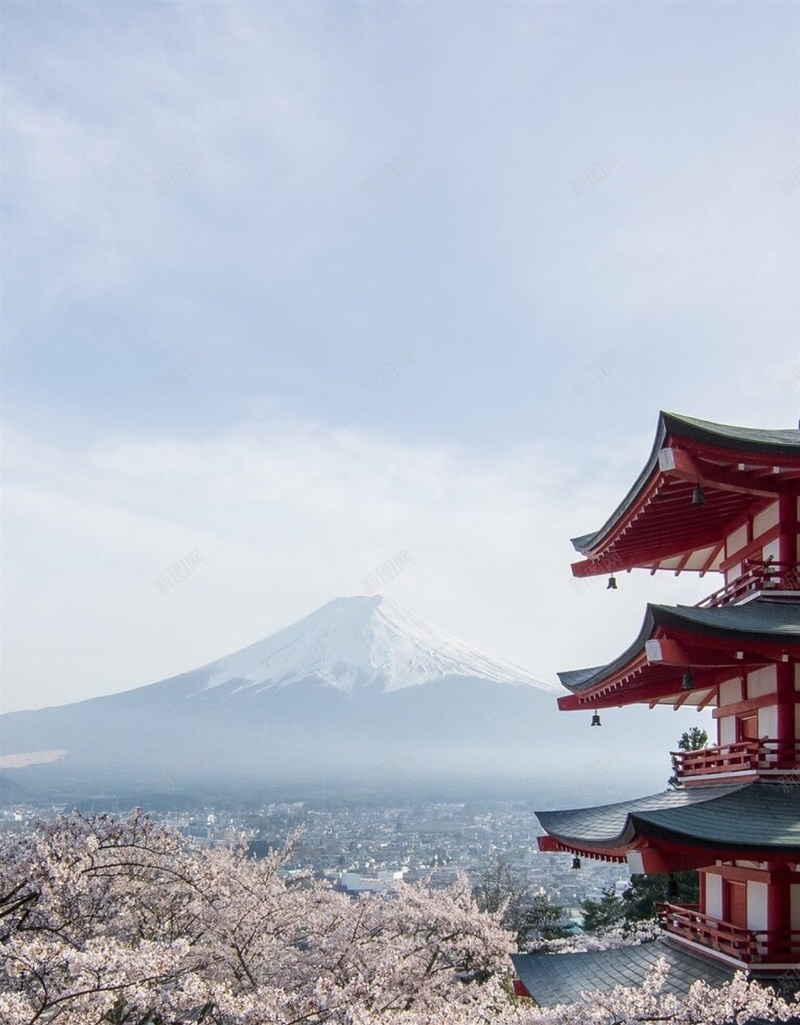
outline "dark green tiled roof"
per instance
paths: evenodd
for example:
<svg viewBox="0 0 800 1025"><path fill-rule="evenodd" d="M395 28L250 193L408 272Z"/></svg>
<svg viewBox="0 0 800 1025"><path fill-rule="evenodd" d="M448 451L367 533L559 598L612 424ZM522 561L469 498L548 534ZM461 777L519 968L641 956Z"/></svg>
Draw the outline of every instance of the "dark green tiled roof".
<svg viewBox="0 0 800 1025"><path fill-rule="evenodd" d="M583 669L560 672L557 674L563 685L574 692L580 690L584 689L584 685L588 685L595 677L601 678L608 666L602 665Z"/></svg>
<svg viewBox="0 0 800 1025"><path fill-rule="evenodd" d="M800 657L800 603L790 600L777 600L761 598L745 604L700 609L690 606L669 606L648 604L643 624L633 644L614 660L604 666L558 673L563 686L574 692L586 690L619 671L641 652L657 625L704 635L746 641L785 640L788 652L794 649Z"/></svg>
<svg viewBox="0 0 800 1025"><path fill-rule="evenodd" d="M665 427L665 434L679 435L693 438L699 441L715 443L720 446L764 453L770 453L776 450L800 455L800 429L765 429L719 424L668 412L660 412L660 423Z"/></svg>
<svg viewBox="0 0 800 1025"><path fill-rule="evenodd" d="M744 638L760 639L777 638L794 642L800 655L800 603L792 599L780 600L761 598L744 604L707 608L698 608L691 606L653 606L656 621L661 625L681 627L696 633L713 636L718 635L735 634Z"/></svg>
<svg viewBox="0 0 800 1025"><path fill-rule="evenodd" d="M733 978L734 969L714 960L665 940L659 940L635 946L581 953L511 955L517 975L542 1008L578 1002L582 991L607 991L619 986L640 988L647 974L661 958L666 958L670 968L663 991L684 998L693 983L700 979L717 988Z"/></svg>
<svg viewBox="0 0 800 1025"><path fill-rule="evenodd" d="M537 817L545 831L568 846L612 849L626 846L641 834L677 841L692 846L710 846L724 850L749 850L774 853L800 854L800 786L784 783L759 781L743 784L687 787L616 804L574 810L537 812Z"/></svg>

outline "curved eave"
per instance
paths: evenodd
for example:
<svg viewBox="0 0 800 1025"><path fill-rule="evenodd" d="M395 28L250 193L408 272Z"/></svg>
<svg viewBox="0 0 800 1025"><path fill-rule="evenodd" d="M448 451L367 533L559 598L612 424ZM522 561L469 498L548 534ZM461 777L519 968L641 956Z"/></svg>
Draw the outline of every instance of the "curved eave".
<svg viewBox="0 0 800 1025"><path fill-rule="evenodd" d="M674 829L653 821L647 816L632 815L630 827L632 834L639 840L664 842L677 846L724 852L729 858L733 852L742 857L749 855L762 857L777 856L799 858L800 854L800 834L795 842L782 843L778 842L768 843L744 839L716 839L700 838L689 832Z"/></svg>
<svg viewBox="0 0 800 1025"><path fill-rule="evenodd" d="M650 457L627 495L600 530L573 539L573 545L586 559L571 565L576 578L636 568L705 572L718 569L722 553L721 539L727 526L766 504L782 493L800 494L800 430L755 430L720 425L662 412ZM694 506L691 498L698 483L704 488L704 505Z"/></svg>
<svg viewBox="0 0 800 1025"><path fill-rule="evenodd" d="M672 943L663 938L637 945L604 950L556 954L541 952L511 955L515 970L527 994L533 997L539 1006L549 1008L579 1002L589 992L607 992L620 985L641 990L656 964L665 962L670 967L662 991L684 999L698 979L715 989L732 980L736 967L709 957L704 953Z"/></svg>
<svg viewBox="0 0 800 1025"><path fill-rule="evenodd" d="M800 796L777 783L754 782L745 784L668 791L648 797L610 805L565 811L536 812L537 817L551 840L541 846L546 850L556 848L587 856L622 860L631 851L657 846L674 853L685 851L704 857L715 852L760 857L800 857Z"/></svg>
<svg viewBox="0 0 800 1025"><path fill-rule="evenodd" d="M575 838L560 838L553 834L547 833L538 837L538 847L541 853L563 853L599 861L618 863L629 863L629 854L646 851L649 855L647 873L680 871L699 868L713 864L722 857L728 860L742 860L776 858L798 859L800 855L797 847L788 845L782 847L758 845L710 843L682 837L678 833L670 839L658 835L655 830L643 829L630 844L602 845ZM656 860L652 858L651 852L656 852Z"/></svg>
<svg viewBox="0 0 800 1025"><path fill-rule="evenodd" d="M649 605L637 638L620 656L604 666L558 673L561 682L572 694L558 698L559 709L566 710L612 707L633 703L659 703L703 707L716 702L716 687L733 673L787 659L794 661L800 660L800 605L793 603L761 599L742 606L702 609L692 607ZM681 684L687 668L691 668L694 686L685 691Z"/></svg>

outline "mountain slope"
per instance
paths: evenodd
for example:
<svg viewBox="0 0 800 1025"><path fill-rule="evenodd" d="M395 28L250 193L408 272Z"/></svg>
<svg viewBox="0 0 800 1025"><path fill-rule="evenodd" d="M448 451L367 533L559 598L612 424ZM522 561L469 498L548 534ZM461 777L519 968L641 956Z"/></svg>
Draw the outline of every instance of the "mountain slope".
<svg viewBox="0 0 800 1025"><path fill-rule="evenodd" d="M240 651L173 678L124 692L63 706L0 716L0 771L25 787L56 791L144 793L210 785L215 781L265 783L279 779L367 780L384 766L402 764L406 777L536 775L552 780L594 757L591 748L623 741L622 725L598 738L582 716L558 714L554 692L522 669L478 651L380 597L338 598L300 621Z"/></svg>
<svg viewBox="0 0 800 1025"><path fill-rule="evenodd" d="M524 670L475 650L445 632L434 627L381 596L337 598L305 618L259 642L195 671L195 678L206 677L206 688L214 688L238 679L241 689L285 687L312 677L347 693L367 689L391 691L452 676L476 677L503 684L547 687Z"/></svg>

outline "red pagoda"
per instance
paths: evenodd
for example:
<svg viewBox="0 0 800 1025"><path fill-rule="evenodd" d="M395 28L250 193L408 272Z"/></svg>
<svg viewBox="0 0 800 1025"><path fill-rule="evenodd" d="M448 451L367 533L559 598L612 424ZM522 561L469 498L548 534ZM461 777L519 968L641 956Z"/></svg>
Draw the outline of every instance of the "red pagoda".
<svg viewBox="0 0 800 1025"><path fill-rule="evenodd" d="M697 868L700 880L699 905L662 904L662 939L642 946L582 954L515 956L518 986L545 1006L578 998L579 990L640 983L652 962L665 955L673 970L668 988L681 994L698 978L720 983L740 969L757 978L800 978L800 434L800 430L760 430L726 426L662 412L650 459L627 495L599 531L572 540L582 559L571 566L575 577L615 574L636 569L722 573L722 586L694 607L649 605L636 640L608 665L558 674L569 694L559 699L560 709L592 711L635 703L712 708L717 730L716 744L699 751L673 753L679 788L651 796L602 807L536 813L547 834L539 838L539 849L628 864L633 873L669 873Z"/></svg>

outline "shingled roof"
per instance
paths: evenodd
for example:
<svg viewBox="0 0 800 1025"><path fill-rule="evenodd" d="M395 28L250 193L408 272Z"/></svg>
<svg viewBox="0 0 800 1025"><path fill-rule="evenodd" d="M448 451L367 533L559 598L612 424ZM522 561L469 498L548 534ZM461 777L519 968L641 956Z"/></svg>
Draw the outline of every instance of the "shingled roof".
<svg viewBox="0 0 800 1025"><path fill-rule="evenodd" d="M659 628L670 633L688 634L731 642L738 649L747 644L772 645L779 644L782 650L800 655L800 620L797 604L784 600L768 598L757 598L745 604L705 608L649 604L640 630L635 640L624 652L606 665L558 673L559 679L566 688L576 694L585 692L623 672L625 668L643 657L646 643ZM561 708L575 707L567 698L559 701ZM742 665L735 661L732 656L730 665ZM612 704L621 702L615 699Z"/></svg>
<svg viewBox="0 0 800 1025"><path fill-rule="evenodd" d="M750 508L782 493L796 493L800 485L800 429L756 429L718 424L662 411L650 457L627 494L600 529L571 539L575 549L585 557L585 561L573 564L573 573L580 577L645 566L653 569L696 570L702 573L719 568L720 541L725 525L740 518ZM701 483L707 494L702 508L692 508L691 499L693 488ZM681 530L676 529L676 512L681 514ZM676 458L690 461L676 465Z"/></svg>
<svg viewBox="0 0 800 1025"><path fill-rule="evenodd" d="M719 987L733 978L734 969L720 962L716 962L663 938L635 946L607 950L562 954L535 953L511 955L517 975L539 1005L546 1008L575 1002L583 992L608 991L618 986L640 988L649 972L661 958L665 958L670 968L662 991L684 998L693 983L702 978L711 986Z"/></svg>
<svg viewBox="0 0 800 1025"><path fill-rule="evenodd" d="M536 812L538 819L548 834L565 847L571 849L619 852L634 845L638 838L645 837L677 842L688 847L710 848L721 851L747 851L765 856L781 854L796 855L800 847L800 787L791 784L758 780L746 784L701 786L668 791L635 800L584 809Z"/></svg>

